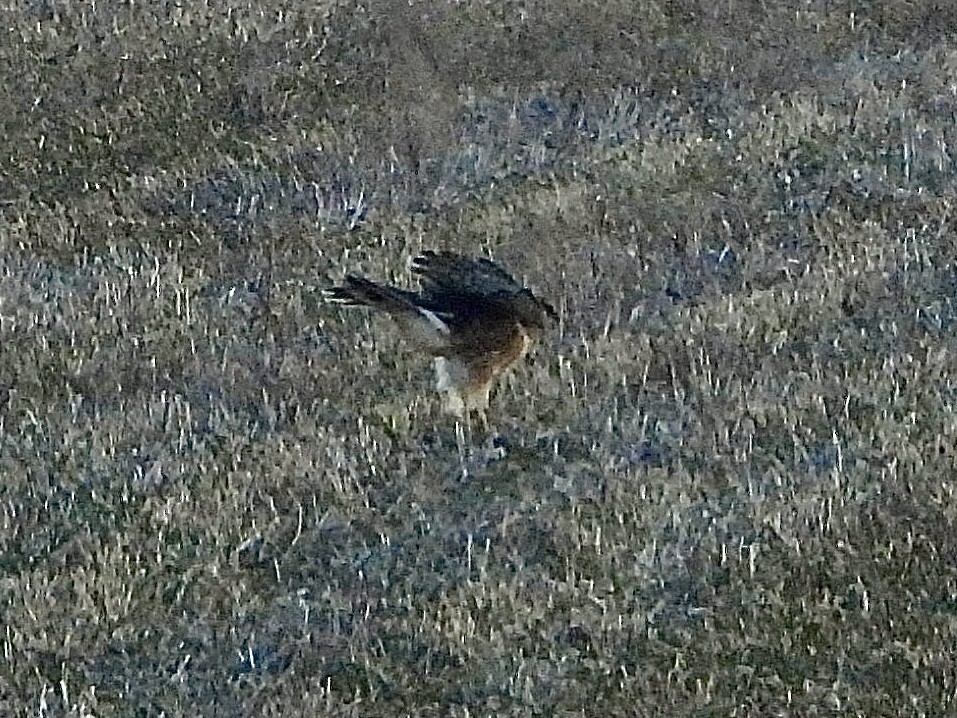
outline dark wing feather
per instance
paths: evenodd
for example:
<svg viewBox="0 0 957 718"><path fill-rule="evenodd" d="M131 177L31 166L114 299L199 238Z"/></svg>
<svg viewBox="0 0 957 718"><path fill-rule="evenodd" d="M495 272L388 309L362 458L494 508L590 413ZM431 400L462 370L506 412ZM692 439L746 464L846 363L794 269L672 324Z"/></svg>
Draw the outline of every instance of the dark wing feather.
<svg viewBox="0 0 957 718"><path fill-rule="evenodd" d="M412 271L419 276L424 295L427 299L438 300L465 295L490 298L504 298L522 291L523 287L501 268L488 259L473 259L449 252L426 251L412 262Z"/></svg>

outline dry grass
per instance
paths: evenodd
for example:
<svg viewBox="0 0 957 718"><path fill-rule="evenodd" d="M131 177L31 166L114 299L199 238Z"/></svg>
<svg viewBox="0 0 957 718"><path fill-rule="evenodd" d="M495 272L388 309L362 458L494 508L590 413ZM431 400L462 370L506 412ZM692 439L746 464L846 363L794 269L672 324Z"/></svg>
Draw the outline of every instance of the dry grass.
<svg viewBox="0 0 957 718"><path fill-rule="evenodd" d="M374 3L358 7L343 3L284 4L265 10L189 3L162 16L153 4L7 3L0 130L6 139L0 187L0 597L4 620L0 666L0 714L106 716L944 715L952 712L957 605L954 380L957 272L953 209L957 51L946 15L930 19L913 3L791 2L757 11L752 2L570 3ZM494 256L563 310L561 328L493 396L490 418L504 450L495 454L475 436L465 482L454 426L438 411L427 364L407 354L386 323L320 304L318 291L351 270L408 281L407 259L429 246Z"/></svg>

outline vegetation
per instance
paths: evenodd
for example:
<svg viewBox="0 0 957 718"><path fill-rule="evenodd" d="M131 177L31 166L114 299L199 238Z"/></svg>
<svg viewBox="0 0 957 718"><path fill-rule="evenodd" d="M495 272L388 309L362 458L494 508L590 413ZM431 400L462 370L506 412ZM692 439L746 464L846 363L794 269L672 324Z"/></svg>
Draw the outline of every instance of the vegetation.
<svg viewBox="0 0 957 718"><path fill-rule="evenodd" d="M954 156L957 89L957 16L932 3L835 1L479 2L73 3L7 0L0 56L0 516L0 714L7 716L679 716L946 715L954 711L957 610L955 299ZM476 431L463 449L451 419L440 413L427 362L407 352L389 323L322 304L319 292L352 270L409 283L408 259L427 247L491 255L562 310L561 326L494 394L489 416L496 450Z"/></svg>

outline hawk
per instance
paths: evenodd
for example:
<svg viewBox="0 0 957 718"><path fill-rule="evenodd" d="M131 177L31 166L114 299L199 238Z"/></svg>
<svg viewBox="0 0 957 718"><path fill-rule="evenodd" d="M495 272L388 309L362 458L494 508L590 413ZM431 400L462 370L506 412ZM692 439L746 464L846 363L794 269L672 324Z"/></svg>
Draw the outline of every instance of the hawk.
<svg viewBox="0 0 957 718"><path fill-rule="evenodd" d="M450 252L427 251L413 260L411 267L422 288L417 292L377 283L355 275L348 275L343 285L326 291L328 300L351 306L365 306L385 312L398 322L406 338L414 345L434 358L438 390L444 397L445 410L462 419L471 411L487 410L490 390L497 377L522 358L533 343L541 337L549 319L558 320L555 309L511 277L506 271L488 259L473 259Z"/></svg>

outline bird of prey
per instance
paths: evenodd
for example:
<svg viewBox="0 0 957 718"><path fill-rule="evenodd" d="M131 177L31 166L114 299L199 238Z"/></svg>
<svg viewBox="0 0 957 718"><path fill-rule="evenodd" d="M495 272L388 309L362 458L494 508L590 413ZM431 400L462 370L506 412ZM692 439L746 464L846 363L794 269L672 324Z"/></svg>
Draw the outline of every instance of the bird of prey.
<svg viewBox="0 0 957 718"><path fill-rule="evenodd" d="M444 410L460 418L465 417L472 411L484 412L488 405L490 390L496 378L521 359L532 345L544 332L548 319L557 320L558 315L551 305L537 297L500 267L488 259L474 259L450 252L426 251L412 261L411 269L418 278L420 291L412 291L382 284L354 275L347 275L344 284L326 291L328 300L351 306L366 306L384 312L397 321L406 339L420 350L434 358L438 391L444 396Z"/></svg>

